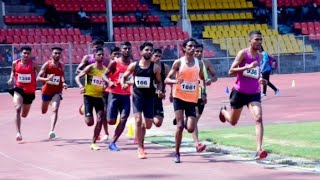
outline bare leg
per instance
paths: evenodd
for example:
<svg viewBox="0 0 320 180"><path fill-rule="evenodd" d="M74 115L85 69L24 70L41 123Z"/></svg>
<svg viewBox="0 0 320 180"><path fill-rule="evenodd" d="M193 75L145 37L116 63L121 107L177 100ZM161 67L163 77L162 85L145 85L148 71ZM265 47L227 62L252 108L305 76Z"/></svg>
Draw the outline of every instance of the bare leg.
<svg viewBox="0 0 320 180"><path fill-rule="evenodd" d="M15 92L14 91L13 101L16 111L15 121L16 129L17 133L21 133L21 112L23 104L23 98L19 93Z"/></svg>
<svg viewBox="0 0 320 180"><path fill-rule="evenodd" d="M138 141L138 147L141 148L143 147L142 140L143 142L143 136L142 121L142 113L140 112L138 112L134 114L136 126L135 132L137 141Z"/></svg>
<svg viewBox="0 0 320 180"><path fill-rule="evenodd" d="M156 127L160 127L162 125L163 121L163 117L162 117L158 115L157 115L153 118L153 122Z"/></svg>
<svg viewBox="0 0 320 180"><path fill-rule="evenodd" d="M178 110L176 111L175 112L175 116L177 123L176 128L177 126L176 130L175 139L175 148L176 154L180 155L180 147L182 139L182 135L184 127L184 115L183 110Z"/></svg>
<svg viewBox="0 0 320 180"><path fill-rule="evenodd" d="M121 115L120 122L117 127L116 126L115 133L113 139L113 143L115 143L121 135L123 132L125 128L127 120L127 116L126 118L124 115Z"/></svg>
<svg viewBox="0 0 320 180"><path fill-rule="evenodd" d="M261 151L262 149L262 145L264 130L262 118L262 110L261 103L259 102L252 102L249 104L249 108L252 115L256 123L256 133L257 151Z"/></svg>
<svg viewBox="0 0 320 180"><path fill-rule="evenodd" d="M233 109L232 107L229 113L227 110L223 109L221 111L222 114L226 120L228 122L232 125L235 126L237 123L239 119L243 108L242 107L238 109Z"/></svg>
<svg viewBox="0 0 320 180"><path fill-rule="evenodd" d="M106 120L104 119L104 115L103 111L99 111L97 114L97 121L94 131L93 140L92 138L92 143L96 143L98 137L101 131L102 127L102 121Z"/></svg>
<svg viewBox="0 0 320 180"><path fill-rule="evenodd" d="M50 130L53 131L54 131L58 117L58 112L60 104L60 99L61 101L60 95L56 94L52 99L52 104L51 102L52 109L51 122L51 126Z"/></svg>

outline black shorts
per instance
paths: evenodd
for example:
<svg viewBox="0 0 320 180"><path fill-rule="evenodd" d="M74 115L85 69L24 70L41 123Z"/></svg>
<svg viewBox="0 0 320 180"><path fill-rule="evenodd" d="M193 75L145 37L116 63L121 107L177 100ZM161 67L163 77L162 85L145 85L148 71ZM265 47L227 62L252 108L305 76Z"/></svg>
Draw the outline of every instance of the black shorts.
<svg viewBox="0 0 320 180"><path fill-rule="evenodd" d="M88 117L93 116L93 109L94 107L97 114L100 111L104 111L104 106L102 98L93 97L85 95L84 96L84 102L85 112L85 116Z"/></svg>
<svg viewBox="0 0 320 180"><path fill-rule="evenodd" d="M130 103L130 95L122 95L111 93L109 93L107 111L107 118L108 120L113 119L117 119L118 113L123 114L126 119L129 117L130 113L130 108L131 110Z"/></svg>
<svg viewBox="0 0 320 180"><path fill-rule="evenodd" d="M158 98L157 94L154 98L154 116L159 116L163 118L164 117L164 113L162 99Z"/></svg>
<svg viewBox="0 0 320 180"><path fill-rule="evenodd" d="M197 103L188 102L181 100L177 98L175 98L173 99L174 111L180 110L184 110L187 117L191 116L196 117L196 112L195 108L197 105Z"/></svg>
<svg viewBox="0 0 320 180"><path fill-rule="evenodd" d="M154 116L154 96L149 97L147 96L142 97L138 95L134 94L133 95L133 112L135 113L142 112L144 117L147 118L152 119Z"/></svg>
<svg viewBox="0 0 320 180"><path fill-rule="evenodd" d="M254 102L261 102L261 97L260 93L252 94L247 94L241 93L238 91L234 89L232 89L230 96L230 104L233 109L237 109L241 108L246 105L247 107L249 103Z"/></svg>
<svg viewBox="0 0 320 180"><path fill-rule="evenodd" d="M199 115L201 115L203 112L205 105L204 103L203 105L203 100L202 99L198 99L197 106L196 106L198 110Z"/></svg>
<svg viewBox="0 0 320 180"><path fill-rule="evenodd" d="M103 95L102 99L104 104L104 108L105 114L107 112L108 100L109 93L104 91L103 94Z"/></svg>
<svg viewBox="0 0 320 180"><path fill-rule="evenodd" d="M62 97L62 93L56 93L56 94L50 95L48 95L42 94L42 101L51 101L53 97L57 94L59 95L60 96L60 100L64 99Z"/></svg>
<svg viewBox="0 0 320 180"><path fill-rule="evenodd" d="M9 92L13 97L14 93L15 92L16 92L20 94L23 98L23 104L32 104L32 103L35 98L35 93L31 94L28 94L24 93L24 90L22 88L16 87L15 88L9 89Z"/></svg>

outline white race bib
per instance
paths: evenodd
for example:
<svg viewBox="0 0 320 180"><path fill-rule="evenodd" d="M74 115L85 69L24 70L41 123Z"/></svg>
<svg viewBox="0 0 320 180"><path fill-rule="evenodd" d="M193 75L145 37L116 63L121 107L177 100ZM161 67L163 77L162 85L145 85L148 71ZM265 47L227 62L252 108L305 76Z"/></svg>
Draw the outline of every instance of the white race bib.
<svg viewBox="0 0 320 180"><path fill-rule="evenodd" d="M126 83L131 84L133 84L134 83L133 78L133 76L131 75L127 78ZM123 76L124 73L120 73L119 75L119 79L118 79L119 81L120 83Z"/></svg>
<svg viewBox="0 0 320 180"><path fill-rule="evenodd" d="M31 74L18 74L18 82L21 83L31 83Z"/></svg>
<svg viewBox="0 0 320 180"><path fill-rule="evenodd" d="M250 77L250 78L259 79L260 74L260 70L259 66L255 66L257 67L253 68L243 71L243 76Z"/></svg>
<svg viewBox="0 0 320 180"><path fill-rule="evenodd" d="M100 86L104 86L104 82L101 77L95 76L92 77L91 85Z"/></svg>
<svg viewBox="0 0 320 180"><path fill-rule="evenodd" d="M181 89L182 91L191 92L195 92L197 87L197 82L189 82L183 81L181 84Z"/></svg>
<svg viewBox="0 0 320 180"><path fill-rule="evenodd" d="M134 80L135 82L136 87L139 88L150 88L150 77L143 77L135 76Z"/></svg>
<svg viewBox="0 0 320 180"><path fill-rule="evenodd" d="M47 82L47 84L54 85L59 85L60 83L60 76L54 76L52 80ZM49 75L50 74L46 75L49 76Z"/></svg>

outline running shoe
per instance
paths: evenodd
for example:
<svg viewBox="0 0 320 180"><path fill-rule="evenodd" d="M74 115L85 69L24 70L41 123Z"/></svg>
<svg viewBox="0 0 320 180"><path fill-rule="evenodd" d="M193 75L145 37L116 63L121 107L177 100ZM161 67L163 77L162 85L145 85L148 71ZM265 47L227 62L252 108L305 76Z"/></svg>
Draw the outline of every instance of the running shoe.
<svg viewBox="0 0 320 180"><path fill-rule="evenodd" d="M93 143L90 145L90 149L92 150L96 150L94 151L99 150L100 150L100 148L97 144Z"/></svg>
<svg viewBox="0 0 320 180"><path fill-rule="evenodd" d="M53 139L56 138L56 135L54 131L50 131L49 134L49 139Z"/></svg>
<svg viewBox="0 0 320 180"><path fill-rule="evenodd" d="M114 151L120 151L120 150L116 145L115 143L110 143L110 145L108 147L109 150Z"/></svg>
<svg viewBox="0 0 320 180"><path fill-rule="evenodd" d="M222 123L225 123L226 120L223 114L222 113L223 108L225 110L226 110L226 106L222 106L220 109L219 118Z"/></svg>
<svg viewBox="0 0 320 180"><path fill-rule="evenodd" d="M255 158L256 160L260 160L266 158L268 155L267 151L263 150L259 151L256 153Z"/></svg>
<svg viewBox="0 0 320 180"><path fill-rule="evenodd" d="M101 140L102 141L107 141L109 137L109 135L105 134Z"/></svg>
<svg viewBox="0 0 320 180"><path fill-rule="evenodd" d="M141 159L146 159L147 158L143 148L138 148L137 152L138 150L138 158Z"/></svg>
<svg viewBox="0 0 320 180"><path fill-rule="evenodd" d="M199 143L196 147L196 151L199 153L203 152L206 148L206 145L204 144Z"/></svg>
<svg viewBox="0 0 320 180"><path fill-rule="evenodd" d="M16 141L22 141L22 138L21 133L17 133L16 137Z"/></svg>
<svg viewBox="0 0 320 180"><path fill-rule="evenodd" d="M176 163L181 163L180 154L175 154L174 160L172 160Z"/></svg>

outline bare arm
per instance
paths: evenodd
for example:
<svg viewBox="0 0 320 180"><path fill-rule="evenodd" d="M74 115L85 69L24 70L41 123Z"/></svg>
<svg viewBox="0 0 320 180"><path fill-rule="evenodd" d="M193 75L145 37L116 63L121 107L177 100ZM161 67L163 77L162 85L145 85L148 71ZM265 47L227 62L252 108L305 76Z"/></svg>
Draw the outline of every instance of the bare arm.
<svg viewBox="0 0 320 180"><path fill-rule="evenodd" d="M173 64L171 69L168 74L165 80L165 83L168 84L175 84L182 83L183 81L183 79L173 79L173 77L176 73L177 72L178 72L180 65L181 61L180 63L180 60L176 60Z"/></svg>
<svg viewBox="0 0 320 180"><path fill-rule="evenodd" d="M43 64L41 68L39 74L38 72L37 81L46 82L51 80L53 76L53 75L48 76L50 77L45 77L44 78L45 74L48 64L48 62L47 62Z"/></svg>
<svg viewBox="0 0 320 180"><path fill-rule="evenodd" d="M10 77L8 81L7 82L10 86L12 84L15 72L16 61L13 61L12 66Z"/></svg>
<svg viewBox="0 0 320 180"><path fill-rule="evenodd" d="M122 88L125 89L129 86L128 85L126 82L128 78L134 71L136 64L136 62L132 62L134 63L131 63L128 67L126 71L123 75L123 76L120 81Z"/></svg>
<svg viewBox="0 0 320 180"><path fill-rule="evenodd" d="M92 65L88 65L90 66L85 67L85 69L80 72L75 78L75 80L77 84L80 88L83 88L83 86L80 80L80 78L89 73L91 69Z"/></svg>
<svg viewBox="0 0 320 180"><path fill-rule="evenodd" d="M243 50L241 50L237 55L231 66L229 70L229 75L235 75L240 72L242 72L246 70L250 69L257 66L257 62L256 61L251 63L251 64L243 66L244 67L239 67L239 65L244 59L245 55L245 51Z"/></svg>
<svg viewBox="0 0 320 180"><path fill-rule="evenodd" d="M207 69L207 70L210 74L211 75L210 82L216 82L217 80L216 72L213 67L212 63L209 61L205 60L203 61L205 65L205 66Z"/></svg>
<svg viewBox="0 0 320 180"><path fill-rule="evenodd" d="M161 79L161 67L159 65L155 64L154 65L154 70L155 78L157 86L157 93L159 97L161 96L163 96L164 92L162 92L162 89L163 85ZM162 98L164 97L160 97Z"/></svg>
<svg viewBox="0 0 320 180"><path fill-rule="evenodd" d="M77 68L75 73L78 74L82 71L84 67L88 65L89 57L89 55L85 55L82 59L80 63Z"/></svg>
<svg viewBox="0 0 320 180"><path fill-rule="evenodd" d="M108 66L103 74L102 79L110 86L108 87L112 87L113 84L110 83L112 83L108 77L109 74L115 71L116 66L116 62L115 61L111 61L108 65Z"/></svg>

